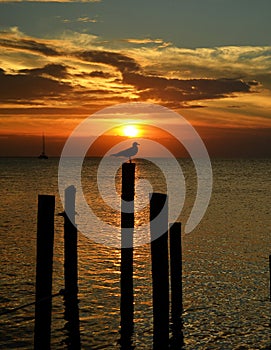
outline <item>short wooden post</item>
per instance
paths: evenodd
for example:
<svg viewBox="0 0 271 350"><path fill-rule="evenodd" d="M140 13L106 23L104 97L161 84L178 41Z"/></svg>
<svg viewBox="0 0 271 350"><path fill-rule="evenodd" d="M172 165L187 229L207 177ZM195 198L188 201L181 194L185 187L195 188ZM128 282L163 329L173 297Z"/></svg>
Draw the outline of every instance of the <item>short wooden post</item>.
<svg viewBox="0 0 271 350"><path fill-rule="evenodd" d="M150 220L151 242L152 273L153 291L153 349L164 349L168 348L169 338L169 286L168 251L168 202L166 194L156 193L152 193L150 200ZM159 214L159 221L157 217Z"/></svg>
<svg viewBox="0 0 271 350"><path fill-rule="evenodd" d="M51 301L52 291L52 279L53 257L54 231L54 221L55 197L50 195L38 195L38 202L37 232L36 275L36 290L35 317L34 340L34 350L46 350L50 349L51 319L52 299Z"/></svg>
<svg viewBox="0 0 271 350"><path fill-rule="evenodd" d="M65 319L67 322L66 327L68 331L67 344L69 348L76 349L80 349L80 334L79 319L78 296L77 298L78 290L78 265L77 242L77 227L75 223L75 198L76 190L73 185L66 188L65 193L64 222L64 268L65 290L64 296L65 310Z"/></svg>
<svg viewBox="0 0 271 350"><path fill-rule="evenodd" d="M134 221L134 209L135 167L135 163L123 163L122 168L122 172L121 215L121 300L120 304L121 322L121 348L126 349L131 348L131 338L133 330L133 318L134 308L133 304L134 300L133 291L133 243Z"/></svg>
<svg viewBox="0 0 271 350"><path fill-rule="evenodd" d="M170 264L171 286L171 325L172 337L170 341L170 349L181 349L184 344L184 339L182 330L183 328L182 318L183 306L182 281L182 250L181 227L181 222L176 222L172 224L171 223L169 233L170 231Z"/></svg>

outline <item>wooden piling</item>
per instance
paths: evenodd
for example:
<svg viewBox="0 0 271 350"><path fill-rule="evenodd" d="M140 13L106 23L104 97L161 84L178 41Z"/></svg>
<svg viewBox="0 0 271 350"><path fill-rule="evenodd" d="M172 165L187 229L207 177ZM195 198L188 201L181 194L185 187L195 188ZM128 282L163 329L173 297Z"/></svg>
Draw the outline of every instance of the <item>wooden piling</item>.
<svg viewBox="0 0 271 350"><path fill-rule="evenodd" d="M166 194L156 193L152 193L150 200L150 220L151 242L152 275L153 289L153 349L164 349L168 348L169 338L169 276L168 253L168 202ZM159 214L159 220L156 218Z"/></svg>
<svg viewBox="0 0 271 350"><path fill-rule="evenodd" d="M269 291L270 297L269 295L270 299L270 303L271 301L271 255L269 255Z"/></svg>
<svg viewBox="0 0 271 350"><path fill-rule="evenodd" d="M34 336L34 350L46 350L50 349L51 318L52 300L51 298L52 294L52 279L53 257L54 229L54 221L55 197L50 195L38 195L38 202L37 233L36 273L35 319Z"/></svg>
<svg viewBox="0 0 271 350"><path fill-rule="evenodd" d="M121 348L124 349L131 348L131 338L133 331L134 296L133 295L133 243L134 221L134 203L135 181L135 163L124 163L122 166L122 172L121 215L121 290L120 312L121 316ZM129 212L127 212L127 208L129 208Z"/></svg>
<svg viewBox="0 0 271 350"><path fill-rule="evenodd" d="M78 261L77 250L77 227L75 223L75 198L76 190L74 186L69 186L65 191L65 196L64 219L64 268L65 290L65 294L71 296L69 297L76 296L77 298L78 288L78 278L77 265Z"/></svg>
<svg viewBox="0 0 271 350"><path fill-rule="evenodd" d="M75 200L76 190L73 185L66 188L65 193L64 218L64 269L65 289L64 298L65 310L64 317L67 322L65 328L68 330L66 343L68 349L80 349L80 328L79 323L78 290L78 264L77 241L77 227L75 223Z"/></svg>

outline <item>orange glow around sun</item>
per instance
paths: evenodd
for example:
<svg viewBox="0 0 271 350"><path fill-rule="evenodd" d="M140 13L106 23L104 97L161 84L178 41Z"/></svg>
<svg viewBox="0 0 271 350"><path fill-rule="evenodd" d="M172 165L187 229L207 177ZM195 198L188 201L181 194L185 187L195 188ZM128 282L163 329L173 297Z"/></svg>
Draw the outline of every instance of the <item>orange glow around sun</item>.
<svg viewBox="0 0 271 350"><path fill-rule="evenodd" d="M140 132L139 128L135 125L125 125L127 126L123 126L121 131L123 135L123 136L132 137L138 137Z"/></svg>

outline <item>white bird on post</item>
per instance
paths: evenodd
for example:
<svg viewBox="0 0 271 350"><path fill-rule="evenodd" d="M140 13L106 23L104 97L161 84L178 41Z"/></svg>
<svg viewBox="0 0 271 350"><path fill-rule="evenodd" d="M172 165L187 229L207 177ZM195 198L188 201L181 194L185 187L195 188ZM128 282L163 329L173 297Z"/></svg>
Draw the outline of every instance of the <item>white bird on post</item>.
<svg viewBox="0 0 271 350"><path fill-rule="evenodd" d="M111 154L111 156L120 157L128 157L129 159L130 164L131 162L131 157L136 155L138 151L138 147L139 143L135 142L133 142L133 146L129 148L114 154Z"/></svg>

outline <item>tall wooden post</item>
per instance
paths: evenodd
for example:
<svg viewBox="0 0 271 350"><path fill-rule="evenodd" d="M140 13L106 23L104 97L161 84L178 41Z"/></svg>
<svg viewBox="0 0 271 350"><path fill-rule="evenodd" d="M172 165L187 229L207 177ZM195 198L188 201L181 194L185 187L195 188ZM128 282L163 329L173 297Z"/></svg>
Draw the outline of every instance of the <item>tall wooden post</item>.
<svg viewBox="0 0 271 350"><path fill-rule="evenodd" d="M168 254L168 202L166 194L156 193L152 193L150 200L150 220L151 242L152 270L153 294L153 349L164 349L168 348L169 338L169 277ZM159 221L157 217L159 214Z"/></svg>
<svg viewBox="0 0 271 350"><path fill-rule="evenodd" d="M65 290L64 296L65 312L66 327L68 331L68 336L66 342L69 349L80 349L80 334L79 319L78 296L77 298L78 290L78 266L77 243L77 227L75 223L75 198L76 190L74 186L69 186L65 191L64 226L64 268Z"/></svg>
<svg viewBox="0 0 271 350"><path fill-rule="evenodd" d="M270 301L271 303L271 255L269 255L269 287Z"/></svg>
<svg viewBox="0 0 271 350"><path fill-rule="evenodd" d="M77 227L75 223L75 198L76 190L74 186L70 186L65 190L64 227L64 266L65 288L65 294L71 296L77 296L78 288L77 279L78 281L77 262L78 259L77 254Z"/></svg>
<svg viewBox="0 0 271 350"><path fill-rule="evenodd" d="M38 202L37 232L36 275L36 289L35 318L34 341L34 350L46 350L50 349L51 317L52 302L51 298L52 294L52 279L53 257L54 229L54 221L55 197L50 195L38 195Z"/></svg>
<svg viewBox="0 0 271 350"><path fill-rule="evenodd" d="M120 304L121 322L121 348L126 349L131 348L131 338L133 331L133 316L134 308L133 304L134 300L133 291L133 243L134 221L134 205L135 171L135 163L124 163L122 166L122 187L121 200L122 198L121 207L121 300Z"/></svg>

